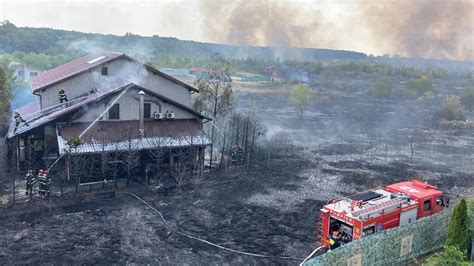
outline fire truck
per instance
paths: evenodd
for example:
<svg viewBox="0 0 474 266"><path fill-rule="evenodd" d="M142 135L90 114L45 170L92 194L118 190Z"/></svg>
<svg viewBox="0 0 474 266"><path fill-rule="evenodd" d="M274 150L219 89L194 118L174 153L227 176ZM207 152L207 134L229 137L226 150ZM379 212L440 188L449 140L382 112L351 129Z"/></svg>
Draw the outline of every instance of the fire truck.
<svg viewBox="0 0 474 266"><path fill-rule="evenodd" d="M356 194L337 200L329 202L321 209L320 214L318 238L320 238L322 247L329 247L329 237L333 231L337 231L341 232L341 242L344 244L381 231L392 228L411 223L418 219L437 213L448 207L449 201L437 187L420 181L407 181L389 185L383 188Z"/></svg>

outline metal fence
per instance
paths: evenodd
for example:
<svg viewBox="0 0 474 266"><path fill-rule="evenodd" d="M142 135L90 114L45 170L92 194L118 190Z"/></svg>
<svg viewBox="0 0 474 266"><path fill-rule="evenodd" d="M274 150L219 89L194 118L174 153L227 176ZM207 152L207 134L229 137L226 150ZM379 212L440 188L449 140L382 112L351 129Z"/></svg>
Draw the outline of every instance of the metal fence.
<svg viewBox="0 0 474 266"><path fill-rule="evenodd" d="M318 257L307 261L304 265L373 265L398 265L412 261L423 255L434 251L443 247L446 240L447 230L447 225L451 211L449 209L440 213L419 220L413 223L388 230L372 235L350 243Z"/></svg>

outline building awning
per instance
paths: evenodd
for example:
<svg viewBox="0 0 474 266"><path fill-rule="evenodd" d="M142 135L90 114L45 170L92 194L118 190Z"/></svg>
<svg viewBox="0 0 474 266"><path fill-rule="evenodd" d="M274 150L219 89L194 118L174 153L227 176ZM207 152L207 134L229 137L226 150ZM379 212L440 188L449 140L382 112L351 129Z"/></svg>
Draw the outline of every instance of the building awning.
<svg viewBox="0 0 474 266"><path fill-rule="evenodd" d="M210 140L202 130L202 122L197 120L187 119L180 120L171 120L159 121L153 120L149 121L145 121L145 130L143 138L139 136L139 121L99 121L81 137L82 144L78 146L71 151L72 154L82 154L134 150L138 150L155 149L159 147L168 148L175 147L198 146L206 146L211 144ZM58 142L60 155L64 153L70 149L68 141L78 137L89 125L89 123L75 123L62 128L58 128Z"/></svg>

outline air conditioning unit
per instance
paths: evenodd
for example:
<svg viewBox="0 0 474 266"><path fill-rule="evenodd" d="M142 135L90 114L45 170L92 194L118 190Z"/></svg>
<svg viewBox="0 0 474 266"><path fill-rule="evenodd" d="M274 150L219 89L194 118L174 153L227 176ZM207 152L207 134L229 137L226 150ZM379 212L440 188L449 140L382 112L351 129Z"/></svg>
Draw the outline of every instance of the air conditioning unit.
<svg viewBox="0 0 474 266"><path fill-rule="evenodd" d="M164 117L163 113L159 113L155 112L154 115L154 119L157 120L164 119Z"/></svg>
<svg viewBox="0 0 474 266"><path fill-rule="evenodd" d="M174 119L175 117L174 113L170 112L168 113L167 114L167 119Z"/></svg>

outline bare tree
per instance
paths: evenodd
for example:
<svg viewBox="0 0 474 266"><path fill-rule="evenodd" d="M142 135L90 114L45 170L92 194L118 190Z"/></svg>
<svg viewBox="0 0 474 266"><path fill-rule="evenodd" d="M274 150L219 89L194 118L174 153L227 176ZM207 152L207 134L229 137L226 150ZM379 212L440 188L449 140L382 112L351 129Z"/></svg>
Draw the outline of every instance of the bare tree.
<svg viewBox="0 0 474 266"><path fill-rule="evenodd" d="M154 162L154 167L153 171L157 180L161 180L160 179L162 175L161 168L162 163L170 152L171 138L167 137L161 128L155 128L151 129L151 132L145 132L147 137L143 140L147 143L147 146L154 147L147 150L147 152L151 158Z"/></svg>
<svg viewBox="0 0 474 266"><path fill-rule="evenodd" d="M233 91L232 90L230 71L230 63L221 55L216 54L211 57L211 60L202 76L197 79L195 83L196 87L200 90L200 94L196 100L194 106L197 110L209 113L214 121L211 124L211 134L210 167L212 168L214 144L215 138L215 123L231 109Z"/></svg>
<svg viewBox="0 0 474 266"><path fill-rule="evenodd" d="M137 147L138 144L135 132L136 128L131 125L127 131L123 132L121 138L125 144L125 149L120 152L124 156L123 164L127 170L127 185L129 185L132 175L132 169L139 164L139 159L138 157L139 153Z"/></svg>

